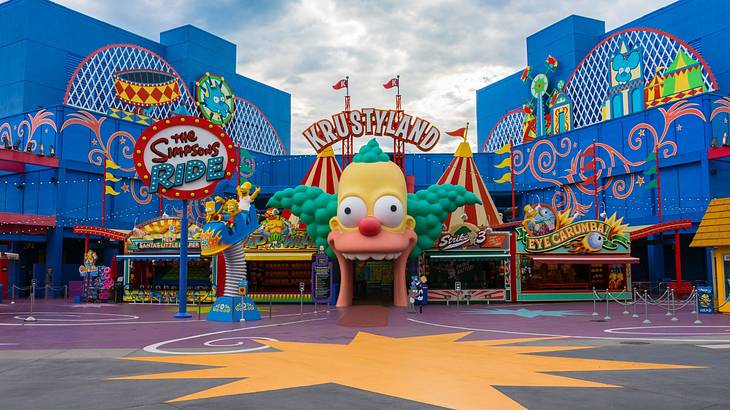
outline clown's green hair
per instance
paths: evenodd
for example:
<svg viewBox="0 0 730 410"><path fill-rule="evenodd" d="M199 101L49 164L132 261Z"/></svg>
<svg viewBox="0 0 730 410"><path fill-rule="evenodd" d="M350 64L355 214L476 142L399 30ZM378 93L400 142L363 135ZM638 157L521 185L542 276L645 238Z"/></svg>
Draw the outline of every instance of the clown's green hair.
<svg viewBox="0 0 730 410"><path fill-rule="evenodd" d="M463 186L447 184L431 186L414 194L407 194L407 212L416 221L415 230L418 240L410 256L417 256L425 250L430 249L441 234L443 222L449 214L464 205L482 203L474 194L466 190ZM337 195L324 192L319 187L300 186L277 192L268 202L268 206L288 209L306 225L308 234L318 246L324 246L328 254L335 257L327 242L327 237L330 233L329 220L337 214ZM353 163L388 162L389 158L381 149L376 140L372 139L354 156Z"/></svg>

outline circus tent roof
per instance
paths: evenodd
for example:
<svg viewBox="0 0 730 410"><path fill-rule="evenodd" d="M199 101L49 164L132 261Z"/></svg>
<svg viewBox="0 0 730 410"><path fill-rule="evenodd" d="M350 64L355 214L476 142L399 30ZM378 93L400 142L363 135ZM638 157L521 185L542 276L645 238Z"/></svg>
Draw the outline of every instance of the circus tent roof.
<svg viewBox="0 0 730 410"><path fill-rule="evenodd" d="M317 187L328 193L332 194L336 193L342 171L331 146L318 154L315 161L301 182L301 185ZM287 209L282 213L282 217L286 218L293 224L299 224L299 218L294 215Z"/></svg>
<svg viewBox="0 0 730 410"><path fill-rule="evenodd" d="M437 183L442 184L447 183L464 186L468 191L472 192L481 200L482 204L470 205L462 207L451 213L445 223L449 227L454 223L468 222L478 226L492 226L502 224L501 218L478 170L474 161L471 149L468 142L464 141L459 144L451 162ZM465 222L461 218L465 213L467 217Z"/></svg>
<svg viewBox="0 0 730 410"><path fill-rule="evenodd" d="M312 166L303 179L300 185L315 186L320 188L326 192L332 194L336 193L342 171L336 159L332 147L328 147L317 155L316 159Z"/></svg>

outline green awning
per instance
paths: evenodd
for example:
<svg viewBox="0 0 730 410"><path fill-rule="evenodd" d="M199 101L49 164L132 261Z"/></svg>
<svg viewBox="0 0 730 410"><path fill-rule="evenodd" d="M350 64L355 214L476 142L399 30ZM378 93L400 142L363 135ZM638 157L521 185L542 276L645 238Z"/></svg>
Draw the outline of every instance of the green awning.
<svg viewBox="0 0 730 410"><path fill-rule="evenodd" d="M506 253L502 252L467 251L444 251L442 252L428 253L428 256L432 259L458 259L481 260L508 259L510 255Z"/></svg>

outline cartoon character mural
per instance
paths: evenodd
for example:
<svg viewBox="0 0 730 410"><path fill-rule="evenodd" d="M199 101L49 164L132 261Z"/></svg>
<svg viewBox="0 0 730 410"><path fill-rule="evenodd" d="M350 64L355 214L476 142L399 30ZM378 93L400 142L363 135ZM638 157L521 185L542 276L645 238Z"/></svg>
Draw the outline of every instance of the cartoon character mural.
<svg viewBox="0 0 730 410"><path fill-rule="evenodd" d="M207 73L196 82L196 104L205 118L218 125L225 125L233 116L235 108L235 97L230 87L226 82L223 77Z"/></svg>
<svg viewBox="0 0 730 410"><path fill-rule="evenodd" d="M403 307L407 306L406 265L409 256L417 256L425 249L430 249L441 233L441 225L449 213L464 205L480 203L476 196L461 186L447 184L431 186L414 194L407 194L405 178L401 170L380 148L374 138L363 146L350 165L343 171L336 194L329 194L316 187L300 186L278 192L269 200L268 206L289 209L306 224L308 233L318 246L324 246L328 253L338 259L341 278L337 307L344 307L352 304L354 265L355 260L389 260L393 262L394 282L394 305Z"/></svg>
<svg viewBox="0 0 730 410"><path fill-rule="evenodd" d="M79 268L80 275L83 279L83 283L82 298L87 301L105 300L109 299L109 291L114 285L114 281L111 276L111 268L102 265L98 266L96 264L98 257L96 253L92 250L88 250L84 255L83 263Z"/></svg>
<svg viewBox="0 0 730 410"><path fill-rule="evenodd" d="M645 103L644 98L644 85L642 51L638 48L629 49L624 41L622 41L619 53L615 54L609 62L610 87L602 108L603 119L608 120L644 110Z"/></svg>

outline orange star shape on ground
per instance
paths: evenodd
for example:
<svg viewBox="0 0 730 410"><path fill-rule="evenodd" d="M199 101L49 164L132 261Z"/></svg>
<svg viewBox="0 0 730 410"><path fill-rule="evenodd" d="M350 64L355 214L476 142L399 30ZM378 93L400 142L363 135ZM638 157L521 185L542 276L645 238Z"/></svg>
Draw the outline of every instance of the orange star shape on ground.
<svg viewBox="0 0 730 410"><path fill-rule="evenodd" d="M509 344L547 340L544 338L530 339L487 340L456 342L471 332L400 338L395 338L360 332L347 344L324 344L260 340L258 341L279 351L233 354L144 357L128 358L142 361L207 366L203 369L115 378L115 380L216 379L238 379L232 382L171 400L175 402L310 386L331 383L428 404L453 408L481 408L522 409L521 405L496 389L497 386L562 387L585 388L615 388L620 386L582 380L550 373L561 372L695 368L690 366L546 356L541 353L587 349L593 346L531 346ZM414 389L414 381L423 378L423 363L428 363L429 377L432 381L432 389Z"/></svg>

